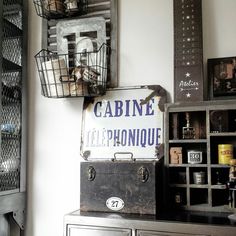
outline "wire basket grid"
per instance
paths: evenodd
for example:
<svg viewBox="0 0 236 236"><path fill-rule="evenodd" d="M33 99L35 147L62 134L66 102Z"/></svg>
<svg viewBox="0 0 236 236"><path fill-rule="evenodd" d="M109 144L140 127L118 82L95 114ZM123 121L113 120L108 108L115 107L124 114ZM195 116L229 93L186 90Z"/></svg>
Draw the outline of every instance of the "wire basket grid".
<svg viewBox="0 0 236 236"><path fill-rule="evenodd" d="M36 12L38 16L48 19L58 19L71 16L79 16L83 15L87 13L88 4L88 0L33 0Z"/></svg>
<svg viewBox="0 0 236 236"><path fill-rule="evenodd" d="M57 54L47 50L43 49L39 53L35 55L35 58L40 79L42 95L46 97L52 98L75 97L82 97L86 96L91 97L97 96L105 94L106 88L107 74L108 48L106 44L102 44L98 50L90 52L85 51L80 53Z"/></svg>

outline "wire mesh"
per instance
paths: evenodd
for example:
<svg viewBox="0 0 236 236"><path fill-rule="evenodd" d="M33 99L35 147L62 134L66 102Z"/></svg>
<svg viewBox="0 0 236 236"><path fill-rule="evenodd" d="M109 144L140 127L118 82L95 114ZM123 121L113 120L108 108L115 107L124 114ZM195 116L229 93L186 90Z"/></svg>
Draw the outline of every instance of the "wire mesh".
<svg viewBox="0 0 236 236"><path fill-rule="evenodd" d="M21 125L21 108L20 103L17 103L13 105L3 105L1 115L2 113L1 120L1 145L0 168L0 191L5 191L14 189L19 188L20 178L20 163L21 153L20 155L21 147L21 138L20 133Z"/></svg>
<svg viewBox="0 0 236 236"><path fill-rule="evenodd" d="M7 17L3 19L3 36L2 47L3 65L3 69L4 73L6 71L21 70L22 60L22 37L23 33L21 29L18 26L11 22L7 19L6 18L11 16L12 15L8 12L9 13L5 16ZM15 14L15 10L13 13ZM15 17L11 18L14 19L14 18Z"/></svg>
<svg viewBox="0 0 236 236"><path fill-rule="evenodd" d="M3 10L2 29L3 37L1 46L3 59L2 62L1 85L1 94L2 92L1 101L2 104L1 109L1 139L0 172L0 191L5 191L19 188L20 182L20 171L21 149L21 116L22 112L21 103L22 62L22 39L23 33L22 29L23 25L22 23L23 19L22 18L23 0L3 0Z"/></svg>
<svg viewBox="0 0 236 236"><path fill-rule="evenodd" d="M20 37L16 37L18 38L7 38L3 39L2 46L3 47L2 54L4 58L20 66L22 65L22 38Z"/></svg>
<svg viewBox="0 0 236 236"><path fill-rule="evenodd" d="M2 104L5 105L13 103L20 102L21 100L21 95L22 95L21 91L21 87L16 85L17 86L9 86L5 84L2 81Z"/></svg>
<svg viewBox="0 0 236 236"><path fill-rule="evenodd" d="M0 172L0 191L6 191L15 189L19 188L20 182L20 173L17 169L16 171L2 172Z"/></svg>
<svg viewBox="0 0 236 236"><path fill-rule="evenodd" d="M1 121L1 132L2 136L13 137L19 136L20 135L21 125L21 107L19 103L17 103L10 105L6 105L2 106Z"/></svg>
<svg viewBox="0 0 236 236"><path fill-rule="evenodd" d="M47 50L42 50L37 54L35 56L36 61L40 79L41 82L42 94L47 97L57 98L68 97L95 96L103 95L106 91L107 69L108 48L106 44L103 44L97 51L89 52L63 54L59 54L53 53Z"/></svg>
<svg viewBox="0 0 236 236"><path fill-rule="evenodd" d="M89 0L34 0L34 5L38 16L48 19L55 19L62 18L70 16L78 16L83 15L87 13L88 1Z"/></svg>
<svg viewBox="0 0 236 236"><path fill-rule="evenodd" d="M3 3L4 7L11 7L15 10L17 6L22 7L22 5L24 0L3 0Z"/></svg>
<svg viewBox="0 0 236 236"><path fill-rule="evenodd" d="M11 23L20 29L22 29L22 1L24 0L4 0L3 3L3 15L4 19Z"/></svg>
<svg viewBox="0 0 236 236"><path fill-rule="evenodd" d="M22 30L15 25L9 21L5 19L3 19L3 37L6 38L22 36Z"/></svg>
<svg viewBox="0 0 236 236"><path fill-rule="evenodd" d="M5 85L10 86L21 86L22 76L22 75L21 71L4 71L2 74L2 81Z"/></svg>

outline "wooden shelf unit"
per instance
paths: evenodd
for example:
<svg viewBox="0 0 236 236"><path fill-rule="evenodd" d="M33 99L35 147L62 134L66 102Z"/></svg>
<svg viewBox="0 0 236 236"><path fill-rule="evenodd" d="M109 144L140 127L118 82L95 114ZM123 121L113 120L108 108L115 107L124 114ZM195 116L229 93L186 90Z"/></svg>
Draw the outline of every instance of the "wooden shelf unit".
<svg viewBox="0 0 236 236"><path fill-rule="evenodd" d="M166 188L166 206L172 208L177 208L178 210L201 211L234 212L236 209L231 205L235 206L235 195L234 198L234 204L229 205L229 191L226 184L229 179L229 165L223 165L218 163L218 144L233 144L234 150L234 158L236 155L236 103L232 100L227 100L227 102L223 101L209 101L193 103L180 103L166 104L165 109L165 152ZM182 127L186 127L186 113L188 113L190 118L190 127L193 127L195 131L195 137L191 139L183 139ZM182 147L182 162L178 163L171 163L170 152L171 147ZM202 162L196 164L188 163L188 150L196 150L202 152ZM204 184L198 184L194 183L193 172L205 172L205 180ZM216 118L222 115L218 121Z"/></svg>

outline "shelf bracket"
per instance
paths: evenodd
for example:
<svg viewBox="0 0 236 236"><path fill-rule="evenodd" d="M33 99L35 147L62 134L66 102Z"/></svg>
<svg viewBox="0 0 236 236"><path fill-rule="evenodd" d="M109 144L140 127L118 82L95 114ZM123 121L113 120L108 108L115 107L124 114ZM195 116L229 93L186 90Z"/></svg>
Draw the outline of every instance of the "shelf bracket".
<svg viewBox="0 0 236 236"><path fill-rule="evenodd" d="M22 230L24 230L25 222L25 209L20 209L18 210L13 212L13 218L17 224L20 228Z"/></svg>

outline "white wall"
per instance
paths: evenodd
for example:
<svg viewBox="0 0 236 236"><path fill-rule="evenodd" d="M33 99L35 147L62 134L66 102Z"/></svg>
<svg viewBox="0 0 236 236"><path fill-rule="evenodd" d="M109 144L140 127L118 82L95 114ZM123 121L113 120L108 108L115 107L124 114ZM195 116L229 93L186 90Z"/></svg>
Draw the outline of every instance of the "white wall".
<svg viewBox="0 0 236 236"><path fill-rule="evenodd" d="M52 99L44 98L40 93L40 84L34 61L34 56L41 48L41 18L36 15L32 1L29 0L29 64L29 122L28 165L28 200L26 236L42 236L63 235L63 215L79 208L79 197L80 138L82 103L82 98L68 99ZM160 84L173 96L173 0L119 0L119 82L120 86L151 84ZM236 0L203 0L204 60L213 57L236 56L236 48L235 44L236 32L234 23L236 4Z"/></svg>

